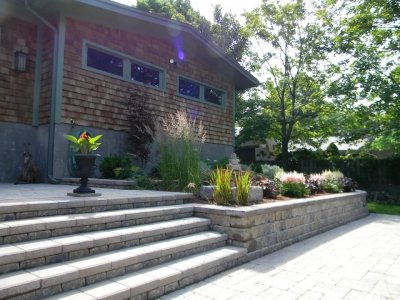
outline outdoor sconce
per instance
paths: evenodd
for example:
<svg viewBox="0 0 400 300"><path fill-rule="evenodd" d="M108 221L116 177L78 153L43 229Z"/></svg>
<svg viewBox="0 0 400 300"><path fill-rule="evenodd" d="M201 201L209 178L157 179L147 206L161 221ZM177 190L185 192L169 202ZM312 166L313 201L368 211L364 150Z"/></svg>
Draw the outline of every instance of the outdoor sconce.
<svg viewBox="0 0 400 300"><path fill-rule="evenodd" d="M21 51L15 51L14 56L15 54L14 67L15 71L20 72L24 72L26 71L27 57L28 54Z"/></svg>
<svg viewBox="0 0 400 300"><path fill-rule="evenodd" d="M173 60L175 59L170 59L170 65L173 66L177 66L177 62L175 61Z"/></svg>

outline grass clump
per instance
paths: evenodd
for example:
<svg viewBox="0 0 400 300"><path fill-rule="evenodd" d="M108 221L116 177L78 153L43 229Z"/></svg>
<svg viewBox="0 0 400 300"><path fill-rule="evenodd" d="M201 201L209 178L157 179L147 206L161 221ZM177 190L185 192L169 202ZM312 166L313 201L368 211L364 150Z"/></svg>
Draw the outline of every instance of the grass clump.
<svg viewBox="0 0 400 300"><path fill-rule="evenodd" d="M161 179L161 189L171 191L183 191L188 188L189 183L193 183L196 187L200 187L202 180L200 169L200 154L202 146L205 141L206 135L201 121L196 123L196 119L190 118L184 110L179 110L174 114L168 114L163 118L161 123L156 123L156 132L154 137L159 153L159 162L158 169Z"/></svg>
<svg viewBox="0 0 400 300"><path fill-rule="evenodd" d="M237 191L237 200L240 205L248 205L248 196L249 196L252 179L252 178L251 174L249 170L245 171L246 172L241 171L234 174L235 183Z"/></svg>
<svg viewBox="0 0 400 300"><path fill-rule="evenodd" d="M215 200L218 205L225 204L229 201L231 194L231 186L232 170L224 169L217 168L215 171L210 174L210 182L214 187L214 195L213 195Z"/></svg>

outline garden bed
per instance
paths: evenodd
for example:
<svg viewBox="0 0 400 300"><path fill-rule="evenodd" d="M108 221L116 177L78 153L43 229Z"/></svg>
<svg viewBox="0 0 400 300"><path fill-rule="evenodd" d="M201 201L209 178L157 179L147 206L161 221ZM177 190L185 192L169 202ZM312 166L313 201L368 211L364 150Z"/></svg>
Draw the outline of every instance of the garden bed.
<svg viewBox="0 0 400 300"><path fill-rule="evenodd" d="M283 199L279 201L242 207L220 206L205 204L197 204L195 208L195 216L204 217L211 219L213 230L223 233L227 233L229 237L228 244L247 248L250 260L257 258L318 234L361 218L365 217L369 214L366 203L366 192L362 191L354 192L295 199Z"/></svg>

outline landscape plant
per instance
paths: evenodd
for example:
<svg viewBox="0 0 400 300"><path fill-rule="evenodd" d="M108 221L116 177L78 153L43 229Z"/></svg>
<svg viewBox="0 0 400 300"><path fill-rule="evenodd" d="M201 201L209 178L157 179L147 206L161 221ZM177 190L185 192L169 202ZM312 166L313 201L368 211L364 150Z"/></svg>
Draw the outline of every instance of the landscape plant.
<svg viewBox="0 0 400 300"><path fill-rule="evenodd" d="M305 183L305 187L310 190L310 194L317 194L322 193L325 191L324 182L324 176L323 178L322 174L311 174L308 179L306 179Z"/></svg>
<svg viewBox="0 0 400 300"><path fill-rule="evenodd" d="M102 136L103 135L99 135L94 137L90 137L85 130L77 139L75 136L69 135L65 135L63 136L74 144L70 144L70 148L72 148L74 153L79 154L88 154L93 153L91 152L95 150L102 144L97 142Z"/></svg>
<svg viewBox="0 0 400 300"><path fill-rule="evenodd" d="M210 174L210 184L214 186L214 191L213 196L217 204L222 205L220 204L225 204L229 201L231 194L231 188L232 170L226 169L218 168Z"/></svg>
<svg viewBox="0 0 400 300"><path fill-rule="evenodd" d="M270 179L274 179L276 174L279 172L281 173L284 172L283 169L276 165L262 164L261 166L262 170L262 174L268 178Z"/></svg>
<svg viewBox="0 0 400 300"><path fill-rule="evenodd" d="M202 183L202 175L200 171L200 157L201 149L206 137L206 133L203 127L202 122L188 116L185 110L178 110L173 114L169 113L163 118L161 122L156 122L156 130L154 138L156 143L159 155L159 160L158 169L161 179L161 190L184 191L189 183L194 183L196 187L200 187Z"/></svg>
<svg viewBox="0 0 400 300"><path fill-rule="evenodd" d="M240 205L247 205L248 203L248 197L250 192L252 177L249 169L245 171L234 172L234 176L236 189L237 200Z"/></svg>
<svg viewBox="0 0 400 300"><path fill-rule="evenodd" d="M311 192L305 187L305 183L306 179L302 173L298 173L295 171L281 174L279 178L280 181L279 185L280 189L280 194L284 196L294 197L298 198L299 197L303 197L309 194Z"/></svg>

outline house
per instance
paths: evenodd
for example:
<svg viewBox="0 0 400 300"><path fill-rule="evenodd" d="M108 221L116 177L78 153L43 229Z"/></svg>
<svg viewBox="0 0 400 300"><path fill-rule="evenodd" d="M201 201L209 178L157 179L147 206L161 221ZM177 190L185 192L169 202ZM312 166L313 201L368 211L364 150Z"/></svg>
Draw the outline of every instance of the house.
<svg viewBox="0 0 400 300"><path fill-rule="evenodd" d="M273 161L277 158L274 153L276 149L277 144L274 139L267 139L264 141L249 141L241 144L236 148L235 152L240 159L244 163L253 163L259 161Z"/></svg>
<svg viewBox="0 0 400 300"><path fill-rule="evenodd" d="M97 151L101 156L124 152L128 126L121 101L126 97L126 91L129 86L142 87L149 95L148 103L155 117L160 118L181 108L185 109L193 116L203 121L208 136L201 156L215 160L233 153L234 133L234 115L235 91L258 86L259 81L189 25L151 14L108 0L0 0L0 181L14 181L21 172L24 143L30 143L30 153L38 165L42 181L57 182L57 178L68 177L68 142L63 136L67 134L74 134L81 129L89 130L93 135L103 134L102 145ZM25 60L26 70L22 69Z"/></svg>

